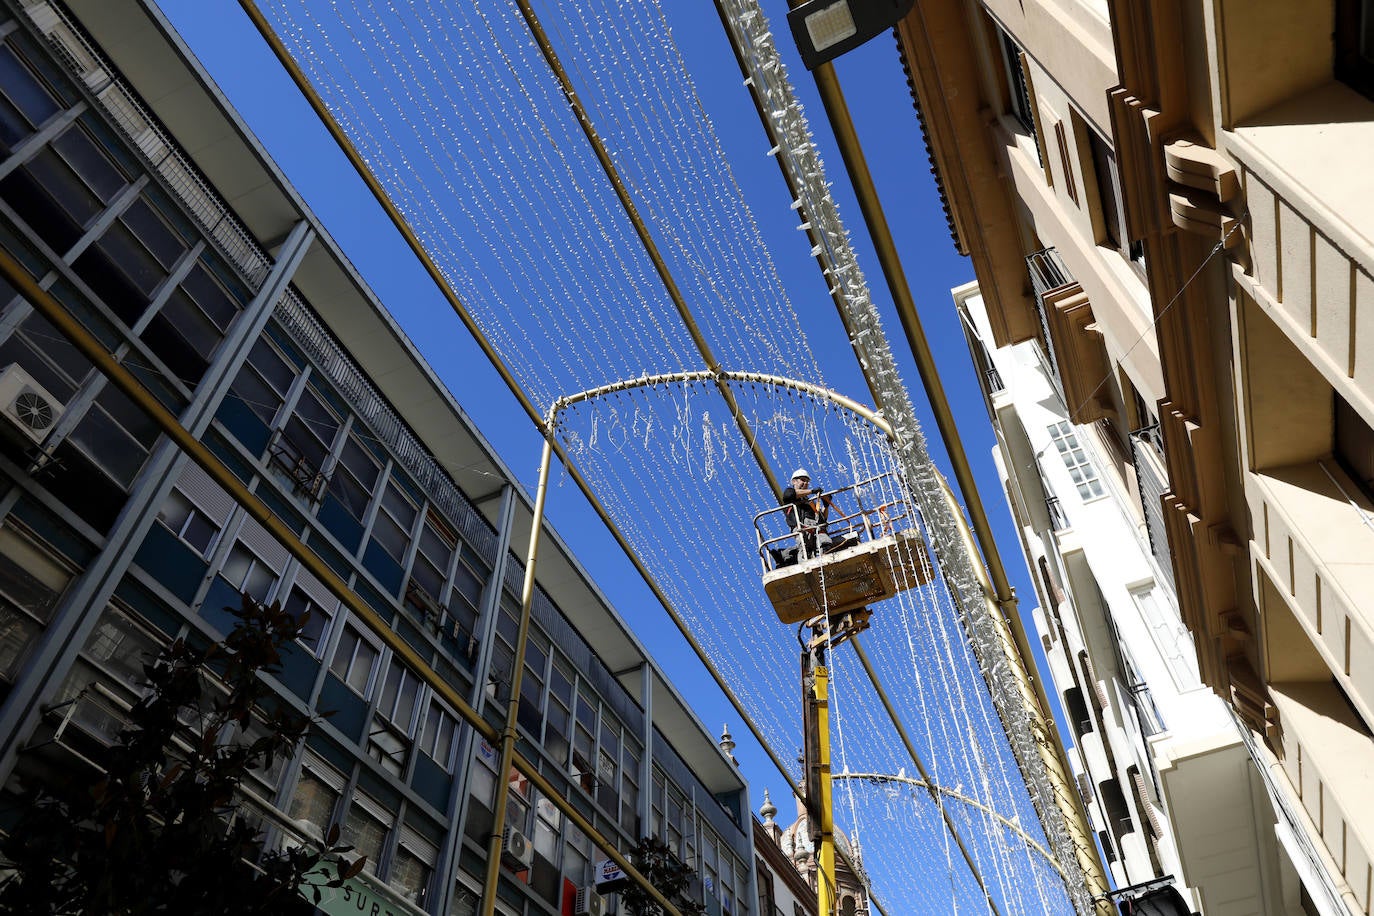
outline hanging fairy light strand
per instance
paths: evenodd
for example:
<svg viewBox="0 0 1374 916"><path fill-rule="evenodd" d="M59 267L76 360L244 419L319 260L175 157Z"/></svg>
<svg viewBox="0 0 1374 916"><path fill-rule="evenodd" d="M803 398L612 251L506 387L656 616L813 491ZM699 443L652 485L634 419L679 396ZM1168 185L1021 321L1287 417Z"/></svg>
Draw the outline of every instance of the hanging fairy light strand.
<svg viewBox="0 0 1374 916"><path fill-rule="evenodd" d="M506 0L469 3L274 0L263 5L296 59L526 393L539 404L610 382L701 367L701 359L518 16ZM750 520L774 498L753 460L755 444L781 477L803 462L831 487L868 478L873 503L911 503L912 482L928 487L875 429L822 398L792 388L732 383L733 410L713 383L697 382L620 390L561 415L556 435L614 523L737 694L777 757L788 758L801 741L796 705L796 633L776 623L760 590L761 559ZM541 4L552 35L573 62L578 91L710 344L729 366L820 382L822 369L770 252L805 235L770 240L756 221L658 3L592 0L574 5ZM960 581L935 551L930 582L876 608L879 622L863 639L885 670L899 674L898 705L935 721L907 721L938 779L1031 831L1039 825L978 661L963 633L958 596L943 581ZM880 898L973 909L981 898L973 879L946 856L915 863L899 849L950 842L929 798L916 807L855 789L836 812L865 853L865 870ZM1066 913L1062 886L1043 878L999 821L962 811L973 853L1005 913ZM910 763L871 687L852 663L836 661L836 722L842 760L857 769L897 771ZM826 279L866 297L856 265L836 260ZM882 330L873 322L857 326L865 346L880 347ZM919 441L919 429L900 421L903 442ZM900 829L874 829L894 816Z"/></svg>

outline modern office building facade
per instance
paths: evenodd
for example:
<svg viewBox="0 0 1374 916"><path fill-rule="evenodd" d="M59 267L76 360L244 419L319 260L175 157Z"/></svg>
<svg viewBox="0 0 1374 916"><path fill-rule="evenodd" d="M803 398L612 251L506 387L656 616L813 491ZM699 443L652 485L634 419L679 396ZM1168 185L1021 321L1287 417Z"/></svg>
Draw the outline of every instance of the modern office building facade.
<svg viewBox="0 0 1374 916"><path fill-rule="evenodd" d="M1229 707L1241 725L1239 741L1199 747L1161 767L1164 808L1173 827L1182 875L1205 913L1370 913L1374 895L1374 681L1374 599L1363 585L1374 536L1370 461L1374 405L1366 324L1374 258L1369 172L1357 160L1374 126L1366 4L1287 0L1129 3L1100 0L920 0L896 31L957 247L972 259L987 317L985 342L991 352L1032 341L1041 353L1068 426L1050 456L1071 436L1117 470L1131 497L1144 493L1136 520L1194 642L1199 676ZM1091 657L1099 677L1112 661Z"/></svg>
<svg viewBox="0 0 1374 916"><path fill-rule="evenodd" d="M643 835L659 836L701 876L694 890L714 914L755 911L752 819L743 780L554 532L545 530L518 706L519 750L553 786L559 805L518 772L498 773L498 750L460 714L460 702L498 728L508 708L530 506L505 468L152 4L139 0L15 1L0 6L0 251L185 429L181 445L11 284L0 291L0 779L8 790L84 765L90 750L113 740L141 688L142 666L168 639L222 636L241 593L311 615L307 637L294 646L272 688L300 712L330 711L293 758L252 777L243 792L276 843L321 838L332 822L368 861L361 886L398 912L472 913L480 891L498 781L510 781L509 829L497 904L507 914L593 912L593 866L605 856L559 807L572 804L606 840L625 850Z"/></svg>

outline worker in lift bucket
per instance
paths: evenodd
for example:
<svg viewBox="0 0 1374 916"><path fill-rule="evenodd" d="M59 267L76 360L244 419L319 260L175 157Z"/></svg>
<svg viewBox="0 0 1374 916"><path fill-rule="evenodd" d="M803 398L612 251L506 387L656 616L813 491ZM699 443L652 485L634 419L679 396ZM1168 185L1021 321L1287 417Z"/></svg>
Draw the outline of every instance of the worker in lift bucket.
<svg viewBox="0 0 1374 916"><path fill-rule="evenodd" d="M797 545L778 552L779 565L789 565L801 559L808 559L826 551L831 548L833 542L826 530L827 519L833 504L832 498L821 489L812 487L809 474L805 469L798 468L793 475L789 486L783 491L781 502L786 507L785 514L792 531L800 535L804 551L799 554Z"/></svg>

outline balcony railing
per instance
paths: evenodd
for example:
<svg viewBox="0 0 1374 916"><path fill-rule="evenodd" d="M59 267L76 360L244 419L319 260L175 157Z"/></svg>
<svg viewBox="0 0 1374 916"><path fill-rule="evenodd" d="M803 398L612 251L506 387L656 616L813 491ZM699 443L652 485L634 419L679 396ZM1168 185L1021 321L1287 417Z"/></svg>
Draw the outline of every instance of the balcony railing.
<svg viewBox="0 0 1374 916"><path fill-rule="evenodd" d="M999 371L996 367L990 367L985 370L985 377L988 386L988 390L993 393L999 392L1005 389L1005 385Z"/></svg>
<svg viewBox="0 0 1374 916"><path fill-rule="evenodd" d="M1063 398L1063 388L1054 341L1049 325L1045 300L1046 294L1072 285L1076 282L1062 261L1056 249L1047 248L1027 255L1027 266L1033 289L1036 310L1043 342L1043 351L1052 381Z"/></svg>
<svg viewBox="0 0 1374 916"><path fill-rule="evenodd" d="M1054 247L1049 247L1033 253L1027 256L1027 264L1031 279L1037 298L1042 297L1046 292L1071 285L1076 282Z"/></svg>
<svg viewBox="0 0 1374 916"><path fill-rule="evenodd" d="M1070 526L1057 496L1046 496L1045 501L1052 531L1061 531L1065 530Z"/></svg>
<svg viewBox="0 0 1374 916"><path fill-rule="evenodd" d="M1163 443L1159 425L1153 424L1131 433L1132 461L1135 468L1142 510L1150 549L1170 589L1176 591L1174 576L1163 512L1160 500L1169 487L1167 475L1162 459Z"/></svg>
<svg viewBox="0 0 1374 916"><path fill-rule="evenodd" d="M1156 422L1131 432L1131 436L1152 446L1158 455L1163 456L1164 450L1163 434L1159 423Z"/></svg>

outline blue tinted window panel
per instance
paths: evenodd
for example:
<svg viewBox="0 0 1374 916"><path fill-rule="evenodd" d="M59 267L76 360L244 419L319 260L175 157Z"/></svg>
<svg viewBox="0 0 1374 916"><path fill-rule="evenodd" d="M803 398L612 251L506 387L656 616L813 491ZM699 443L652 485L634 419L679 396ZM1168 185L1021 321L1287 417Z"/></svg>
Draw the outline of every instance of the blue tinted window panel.
<svg viewBox="0 0 1374 916"><path fill-rule="evenodd" d="M320 667L320 662L303 647L297 644L282 647L282 668L276 677L286 688L299 697L308 700L313 690Z"/></svg>
<svg viewBox="0 0 1374 916"><path fill-rule="evenodd" d="M118 585L115 592L116 597L152 626L170 636L179 632L184 622L184 616L166 607L162 601L153 595L141 584L131 577L126 577Z"/></svg>
<svg viewBox="0 0 1374 916"><path fill-rule="evenodd" d="M222 402L216 414L216 418L235 439L251 454L260 455L265 449L270 436L270 429L249 407L240 400L230 396Z"/></svg>
<svg viewBox="0 0 1374 916"><path fill-rule="evenodd" d="M398 594L402 583L404 572L401 566L377 543L374 541L369 543L362 559L363 566L390 595Z"/></svg>
<svg viewBox="0 0 1374 916"><path fill-rule="evenodd" d="M412 789L435 809L442 812L446 810L454 777L423 753L416 755L415 767L411 782Z"/></svg>
<svg viewBox="0 0 1374 916"><path fill-rule="evenodd" d="M356 739L361 738L367 713L367 703L333 674L328 672L324 679L317 707L322 713L330 711L329 721L332 726L342 733Z"/></svg>
<svg viewBox="0 0 1374 916"><path fill-rule="evenodd" d="M134 558L134 562L173 595L189 606L193 601L208 568L208 564L190 547L161 524L154 523Z"/></svg>
<svg viewBox="0 0 1374 916"><path fill-rule="evenodd" d="M237 621L230 610L242 607L242 596L238 589L220 576L216 576L213 581L200 608L200 616L213 626L222 634L230 633Z"/></svg>
<svg viewBox="0 0 1374 916"><path fill-rule="evenodd" d="M317 514L317 519L345 549L355 550L362 539L363 527L332 495L327 495L323 501Z"/></svg>

